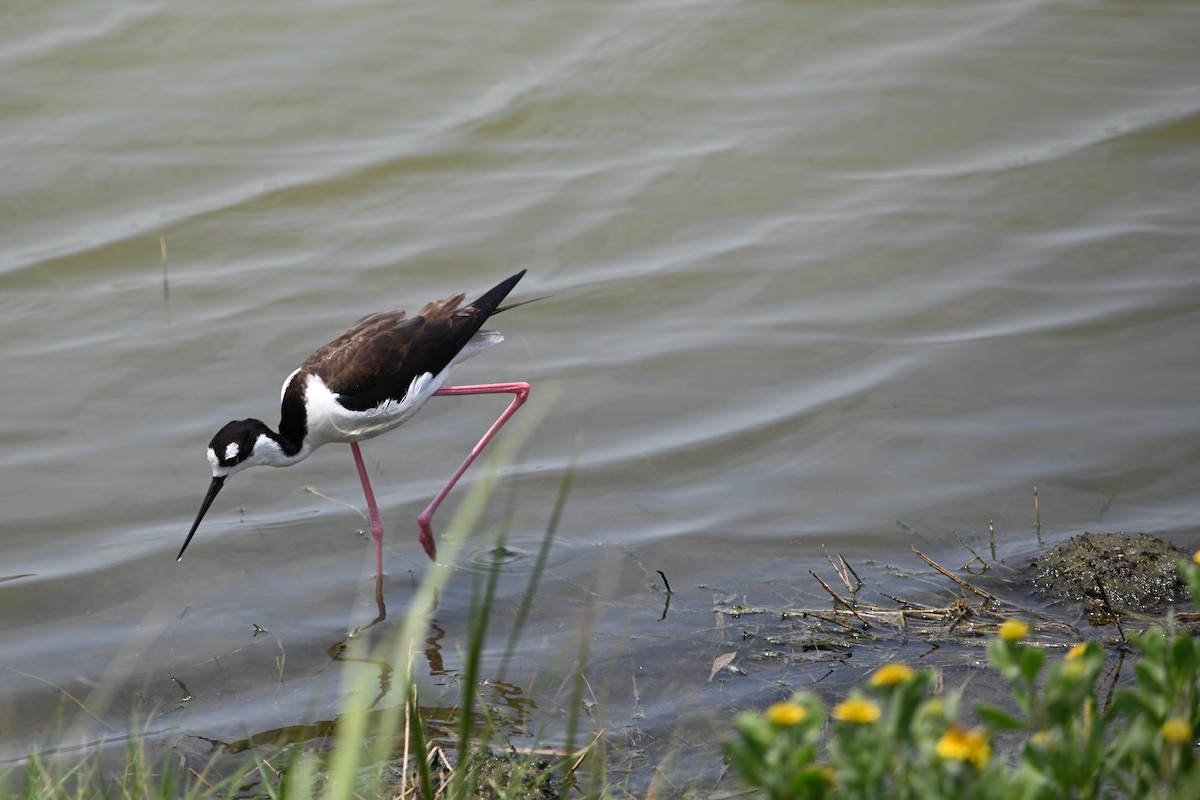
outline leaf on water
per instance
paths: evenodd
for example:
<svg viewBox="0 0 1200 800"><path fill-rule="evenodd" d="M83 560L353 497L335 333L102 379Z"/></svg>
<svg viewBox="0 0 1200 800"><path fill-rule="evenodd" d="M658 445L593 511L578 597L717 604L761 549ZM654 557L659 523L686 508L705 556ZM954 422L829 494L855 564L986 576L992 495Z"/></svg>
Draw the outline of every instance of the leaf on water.
<svg viewBox="0 0 1200 800"><path fill-rule="evenodd" d="M731 652L718 657L713 661L712 670L708 679L708 683L712 681L716 674L729 665L737 656L737 652Z"/></svg>

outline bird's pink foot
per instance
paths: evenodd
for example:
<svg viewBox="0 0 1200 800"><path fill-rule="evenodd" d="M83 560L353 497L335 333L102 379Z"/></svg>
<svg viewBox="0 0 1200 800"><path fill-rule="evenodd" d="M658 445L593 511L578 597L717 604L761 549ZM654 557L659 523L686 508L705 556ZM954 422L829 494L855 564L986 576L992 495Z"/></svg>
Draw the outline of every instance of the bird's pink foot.
<svg viewBox="0 0 1200 800"><path fill-rule="evenodd" d="M431 520L423 515L418 517L419 537L420 543L431 560L436 561L436 546L431 527Z"/></svg>

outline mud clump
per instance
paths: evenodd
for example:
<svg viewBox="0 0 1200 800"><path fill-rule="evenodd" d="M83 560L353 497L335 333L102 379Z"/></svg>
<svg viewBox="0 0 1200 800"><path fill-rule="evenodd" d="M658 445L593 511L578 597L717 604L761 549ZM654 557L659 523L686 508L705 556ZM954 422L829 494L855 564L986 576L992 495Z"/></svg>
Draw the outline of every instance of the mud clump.
<svg viewBox="0 0 1200 800"><path fill-rule="evenodd" d="M1033 583L1043 599L1052 602L1071 601L1081 603L1093 622L1105 622L1110 615L1105 602L1116 611L1152 614L1162 612L1166 606L1188 600L1187 587L1177 572L1176 561L1190 557L1187 552L1158 538L1142 533L1089 533L1070 538L1032 561Z"/></svg>

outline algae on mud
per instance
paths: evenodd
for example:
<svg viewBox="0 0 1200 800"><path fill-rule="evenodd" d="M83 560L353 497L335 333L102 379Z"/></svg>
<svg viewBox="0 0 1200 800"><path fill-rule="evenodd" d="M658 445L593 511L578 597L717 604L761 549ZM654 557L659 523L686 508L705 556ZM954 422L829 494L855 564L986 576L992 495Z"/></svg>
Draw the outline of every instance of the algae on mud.
<svg viewBox="0 0 1200 800"><path fill-rule="evenodd" d="M1066 602L1080 603L1093 623L1107 621L1114 611L1138 614L1160 614L1167 606L1188 600L1187 588L1177 569L1177 560L1189 558L1186 551L1159 538L1142 533L1085 533L1058 544L1044 555L1032 560L1032 581L1042 599L1055 604Z"/></svg>

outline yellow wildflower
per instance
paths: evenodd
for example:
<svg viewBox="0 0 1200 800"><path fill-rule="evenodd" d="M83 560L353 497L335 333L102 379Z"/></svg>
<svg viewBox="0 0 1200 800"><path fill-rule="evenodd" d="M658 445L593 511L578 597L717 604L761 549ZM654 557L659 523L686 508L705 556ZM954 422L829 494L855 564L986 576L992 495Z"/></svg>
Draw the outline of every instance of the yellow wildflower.
<svg viewBox="0 0 1200 800"><path fill-rule="evenodd" d="M872 701L862 698L851 698L835 706L833 710L833 717L837 720L859 724L869 724L878 719L881 713L880 707Z"/></svg>
<svg viewBox="0 0 1200 800"><path fill-rule="evenodd" d="M1017 620L1010 619L1005 621L1000 625L998 630L1000 638L1007 642L1017 642L1027 637L1030 631L1030 627L1027 623Z"/></svg>
<svg viewBox="0 0 1200 800"><path fill-rule="evenodd" d="M1166 720L1161 727L1161 732L1164 738L1169 742L1173 744L1183 744L1191 741L1193 737L1193 732L1192 727L1187 720L1179 717L1173 717Z"/></svg>
<svg viewBox="0 0 1200 800"><path fill-rule="evenodd" d="M1200 565L1200 550L1196 551L1196 552L1193 557L1193 561L1198 565Z"/></svg>
<svg viewBox="0 0 1200 800"><path fill-rule="evenodd" d="M872 675L869 682L871 686L882 687L907 682L914 674L912 669L906 665L897 663L891 663L883 666Z"/></svg>
<svg viewBox="0 0 1200 800"><path fill-rule="evenodd" d="M1078 643L1069 650L1065 657L1068 661L1076 659L1084 655L1087 649L1087 643Z"/></svg>
<svg viewBox="0 0 1200 800"><path fill-rule="evenodd" d="M936 751L940 758L972 763L977 769L983 769L990 757L992 749L983 730L976 728L965 732L956 726L952 726L941 738L937 744Z"/></svg>
<svg viewBox="0 0 1200 800"><path fill-rule="evenodd" d="M766 714L767 719L776 726L785 727L796 725L804 721L808 714L804 707L794 702L775 703L767 709Z"/></svg>

